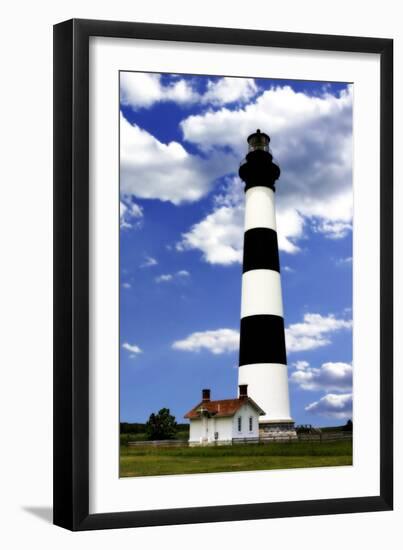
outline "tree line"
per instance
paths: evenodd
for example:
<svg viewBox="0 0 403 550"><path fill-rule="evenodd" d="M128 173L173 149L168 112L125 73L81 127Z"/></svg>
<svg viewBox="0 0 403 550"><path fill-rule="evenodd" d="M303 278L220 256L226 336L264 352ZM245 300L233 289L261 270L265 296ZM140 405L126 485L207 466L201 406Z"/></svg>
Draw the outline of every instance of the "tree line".
<svg viewBox="0 0 403 550"><path fill-rule="evenodd" d="M120 434L144 434L148 440L155 440L174 439L178 431L185 431L189 430L189 424L183 423L177 423L175 416L171 415L169 408L162 408L156 413L152 413L146 423L136 423L120 422Z"/></svg>

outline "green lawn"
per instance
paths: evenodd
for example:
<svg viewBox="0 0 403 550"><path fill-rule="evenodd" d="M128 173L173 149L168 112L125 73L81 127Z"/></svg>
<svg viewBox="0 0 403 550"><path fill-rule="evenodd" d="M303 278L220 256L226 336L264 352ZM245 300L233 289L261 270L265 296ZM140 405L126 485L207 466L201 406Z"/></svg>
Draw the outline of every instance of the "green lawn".
<svg viewBox="0 0 403 550"><path fill-rule="evenodd" d="M321 443L320 442L299 442L277 443L261 445L247 445L204 447L127 447L122 445L120 451L120 477L202 473L299 468L352 465L352 441L342 441Z"/></svg>

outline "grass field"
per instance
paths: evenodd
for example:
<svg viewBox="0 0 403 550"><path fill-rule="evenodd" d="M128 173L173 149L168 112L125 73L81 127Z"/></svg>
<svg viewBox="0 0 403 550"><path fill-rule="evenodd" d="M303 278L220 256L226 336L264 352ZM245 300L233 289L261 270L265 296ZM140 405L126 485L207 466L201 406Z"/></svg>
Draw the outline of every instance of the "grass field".
<svg viewBox="0 0 403 550"><path fill-rule="evenodd" d="M352 441L314 442L300 442L274 443L263 445L246 445L207 447L129 447L122 445L120 449L120 477L205 473L300 468L352 465Z"/></svg>

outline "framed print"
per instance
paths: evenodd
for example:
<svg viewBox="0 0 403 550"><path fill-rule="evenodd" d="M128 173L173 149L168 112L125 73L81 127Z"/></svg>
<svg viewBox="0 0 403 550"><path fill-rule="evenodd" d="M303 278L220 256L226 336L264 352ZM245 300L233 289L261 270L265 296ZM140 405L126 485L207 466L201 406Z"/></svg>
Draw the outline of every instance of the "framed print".
<svg viewBox="0 0 403 550"><path fill-rule="evenodd" d="M54 524L73 530L81 530L390 510L393 504L393 362L392 218L393 194L393 43L391 39L336 36L73 19L54 26Z"/></svg>

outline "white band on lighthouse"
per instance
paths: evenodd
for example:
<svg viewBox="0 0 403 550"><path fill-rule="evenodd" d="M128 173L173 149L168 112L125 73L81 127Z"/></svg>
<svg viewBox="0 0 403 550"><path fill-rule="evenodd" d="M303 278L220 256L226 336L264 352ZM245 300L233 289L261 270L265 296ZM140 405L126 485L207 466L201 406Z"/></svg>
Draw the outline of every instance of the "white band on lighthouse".
<svg viewBox="0 0 403 550"><path fill-rule="evenodd" d="M286 365L269 363L271 364L260 363L239 367L239 384L248 384L248 394L258 403L267 403L265 410L266 414L260 417L259 422L293 422L289 414L288 371Z"/></svg>
<svg viewBox="0 0 403 550"><path fill-rule="evenodd" d="M245 217L244 230L246 231L251 228L258 227L270 228L276 231L276 222L274 204L275 199L273 190L264 186L256 186L248 189L245 193Z"/></svg>
<svg viewBox="0 0 403 550"><path fill-rule="evenodd" d="M269 314L283 317L283 309L281 289L280 273L274 270L262 269L255 269L242 274L242 282L241 318L252 315L256 315Z"/></svg>

